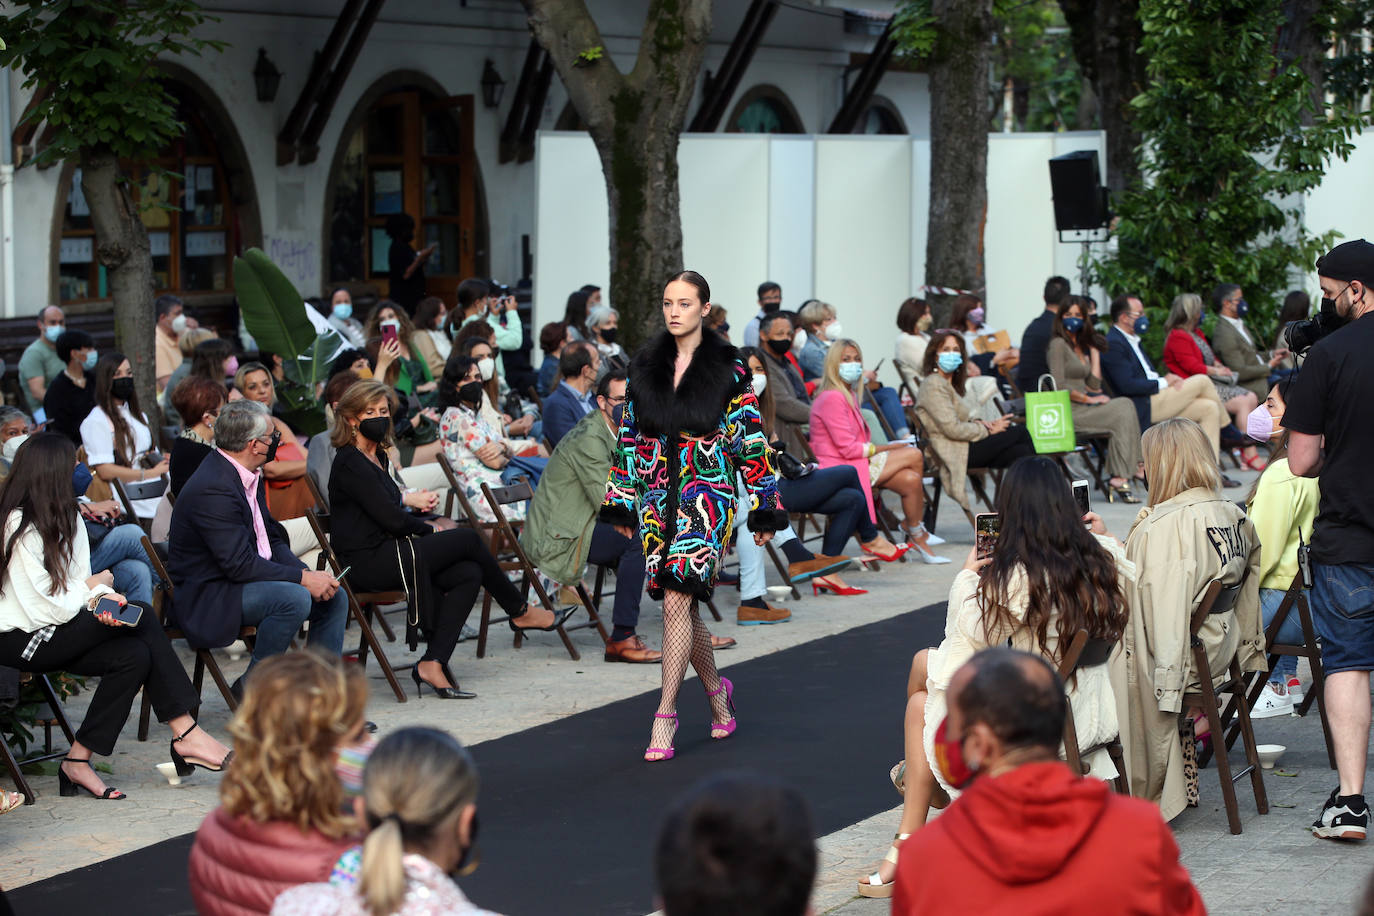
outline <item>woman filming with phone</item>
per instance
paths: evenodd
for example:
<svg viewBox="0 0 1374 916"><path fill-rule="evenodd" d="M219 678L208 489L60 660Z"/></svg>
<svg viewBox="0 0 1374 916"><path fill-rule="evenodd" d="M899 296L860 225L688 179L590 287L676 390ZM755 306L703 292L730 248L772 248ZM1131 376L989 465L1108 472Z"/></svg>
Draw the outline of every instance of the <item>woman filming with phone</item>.
<svg viewBox="0 0 1374 916"><path fill-rule="evenodd" d="M105 785L90 762L92 754L110 755L140 688L146 688L157 718L172 729L171 755L179 776L188 775L196 767L218 772L229 762L230 750L201 729L194 719L200 700L151 607L131 602L112 590L109 570L90 574L89 543L72 499L72 469L76 464L75 445L60 433L39 433L21 445L14 467L0 492L0 516L5 522L0 548L0 664L35 673L63 671L99 679L85 717L58 774L61 796L75 796L81 789L102 800L122 800L125 794Z"/></svg>

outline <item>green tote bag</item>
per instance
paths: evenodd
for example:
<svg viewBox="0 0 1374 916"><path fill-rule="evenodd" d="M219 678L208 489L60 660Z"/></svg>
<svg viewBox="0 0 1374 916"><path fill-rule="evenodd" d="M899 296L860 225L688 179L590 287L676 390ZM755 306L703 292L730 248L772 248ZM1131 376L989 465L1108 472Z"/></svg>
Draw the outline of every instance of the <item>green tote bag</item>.
<svg viewBox="0 0 1374 916"><path fill-rule="evenodd" d="M1068 390L1056 390L1053 377L1047 374L1040 376L1037 391L1025 393L1027 425L1038 454L1049 454L1074 451L1076 439L1072 415L1070 396ZM1048 380L1049 390L1044 389Z"/></svg>

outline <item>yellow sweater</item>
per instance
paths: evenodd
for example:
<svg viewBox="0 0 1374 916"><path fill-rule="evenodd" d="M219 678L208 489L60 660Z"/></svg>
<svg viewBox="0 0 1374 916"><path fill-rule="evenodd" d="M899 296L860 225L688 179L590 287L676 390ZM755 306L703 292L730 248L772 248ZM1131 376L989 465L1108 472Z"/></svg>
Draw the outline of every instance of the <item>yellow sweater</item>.
<svg viewBox="0 0 1374 916"><path fill-rule="evenodd" d="M1261 541L1260 588L1287 590L1298 573L1297 550L1300 532L1304 542L1310 544L1320 498L1319 483L1316 478L1301 478L1291 474L1287 458L1271 462L1262 475L1255 496L1249 507L1249 514Z"/></svg>

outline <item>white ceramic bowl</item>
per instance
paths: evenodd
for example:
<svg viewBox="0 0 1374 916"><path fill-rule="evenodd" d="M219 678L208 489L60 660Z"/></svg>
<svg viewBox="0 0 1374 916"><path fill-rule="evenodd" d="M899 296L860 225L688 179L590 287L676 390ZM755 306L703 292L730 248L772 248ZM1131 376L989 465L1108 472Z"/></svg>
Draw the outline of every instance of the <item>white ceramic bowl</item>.
<svg viewBox="0 0 1374 916"><path fill-rule="evenodd" d="M791 588L788 586L769 586L767 589L769 599L776 602L782 602L788 600L791 594Z"/></svg>
<svg viewBox="0 0 1374 916"><path fill-rule="evenodd" d="M1261 764L1262 769L1273 769L1274 766L1284 753L1286 749L1285 745L1271 744L1261 744L1256 747Z"/></svg>

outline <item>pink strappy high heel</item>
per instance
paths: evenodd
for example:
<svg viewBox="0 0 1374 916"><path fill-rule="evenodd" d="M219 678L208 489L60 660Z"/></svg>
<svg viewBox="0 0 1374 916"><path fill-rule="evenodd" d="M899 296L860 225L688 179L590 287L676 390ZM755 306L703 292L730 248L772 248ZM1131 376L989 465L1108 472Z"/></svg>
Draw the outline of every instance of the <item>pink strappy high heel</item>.
<svg viewBox="0 0 1374 916"><path fill-rule="evenodd" d="M659 762L669 760L673 758L675 754L675 748L670 744L667 748L647 747L645 754L645 758L646 762ZM671 719L674 723L673 732L675 737L677 726L677 714L665 714L655 713L654 718ZM648 754L657 753L664 755L658 758L648 756Z"/></svg>
<svg viewBox="0 0 1374 916"><path fill-rule="evenodd" d="M731 736L737 728L737 722L734 715L735 711L732 698L733 690L733 685L728 678L721 676L720 685L716 691L707 693L708 699L718 696L723 690L726 694L727 704L732 717L724 724L714 723L710 726L712 739L722 740ZM715 735L716 730L723 730L725 735Z"/></svg>

